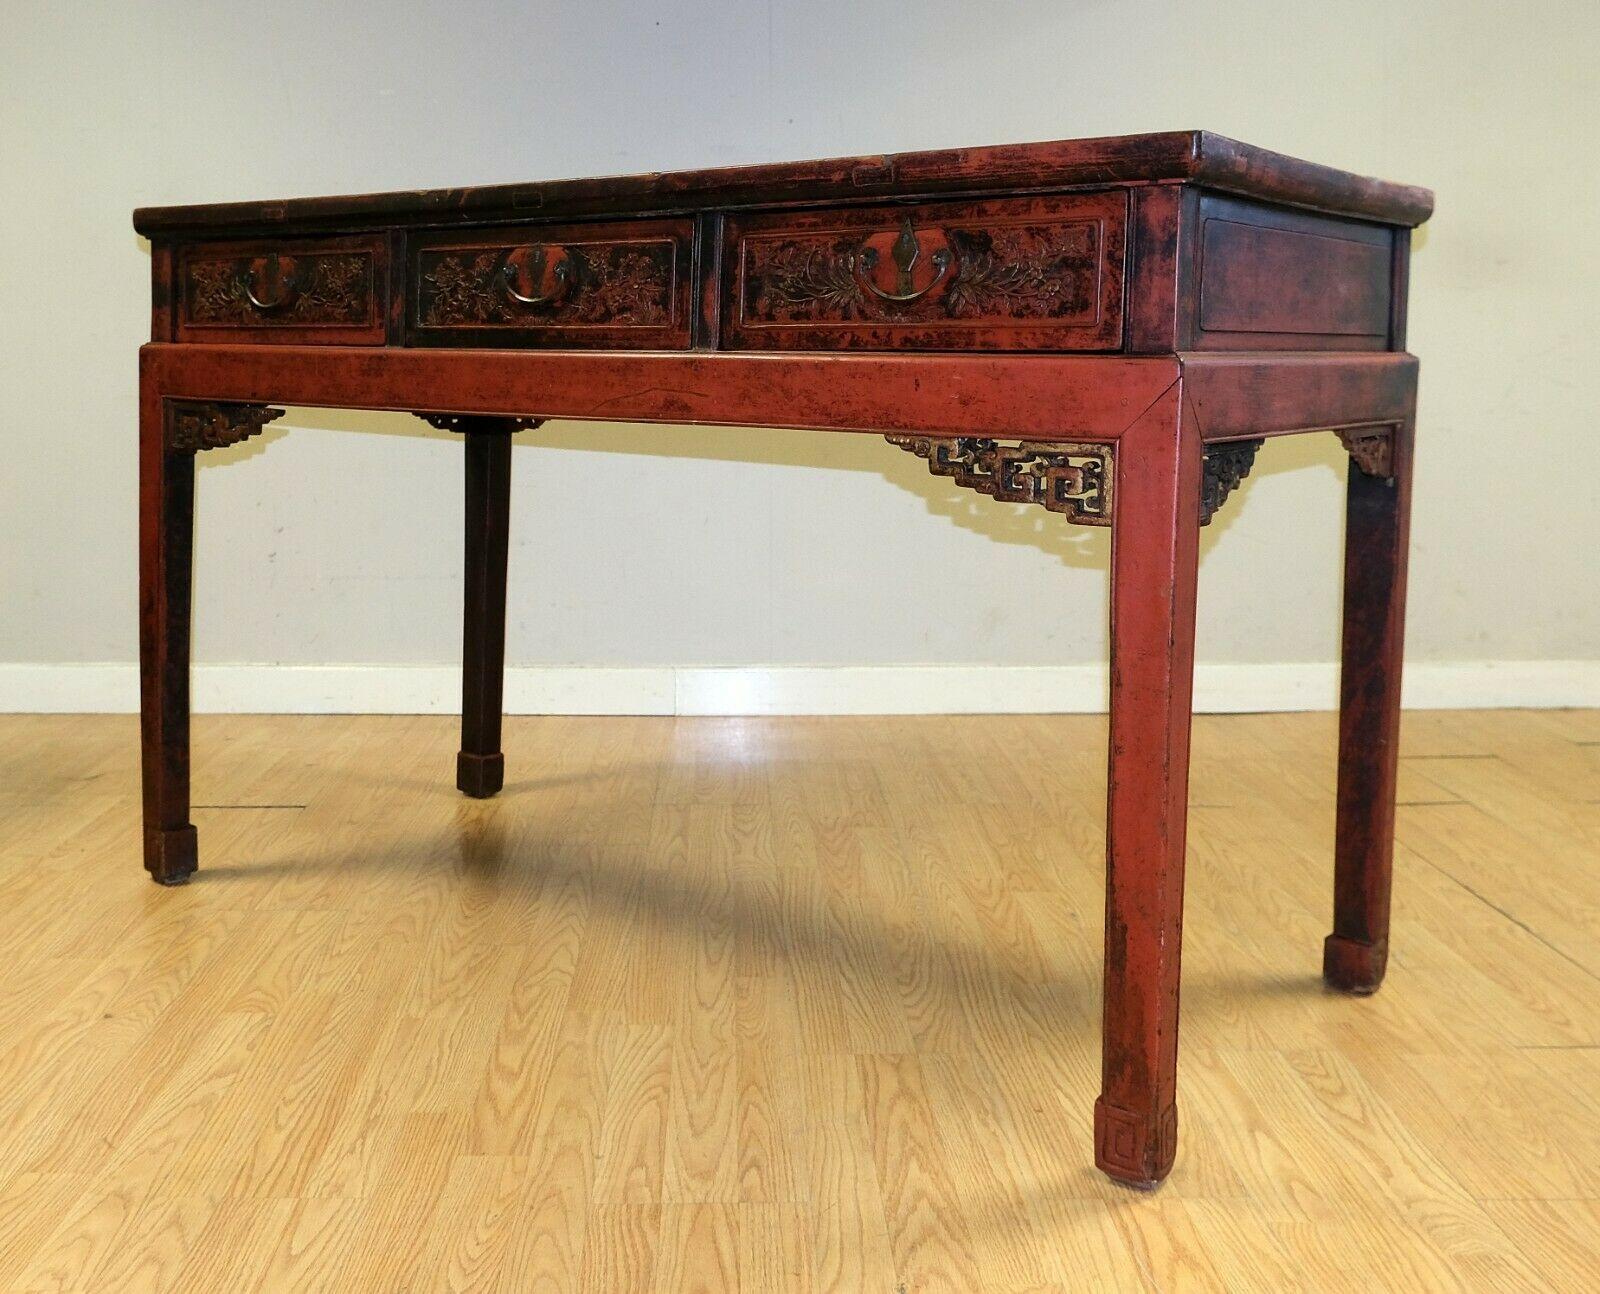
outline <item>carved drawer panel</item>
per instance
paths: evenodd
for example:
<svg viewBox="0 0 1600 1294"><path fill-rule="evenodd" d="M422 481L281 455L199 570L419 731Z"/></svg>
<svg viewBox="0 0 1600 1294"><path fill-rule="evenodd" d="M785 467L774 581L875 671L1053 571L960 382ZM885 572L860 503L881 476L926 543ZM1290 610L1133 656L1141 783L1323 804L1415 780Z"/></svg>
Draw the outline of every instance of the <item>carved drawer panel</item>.
<svg viewBox="0 0 1600 1294"><path fill-rule="evenodd" d="M692 227L689 220L642 220L600 224L528 227L475 235L433 234L420 236L412 243L407 335L413 345L676 349L688 348Z"/></svg>
<svg viewBox="0 0 1600 1294"><path fill-rule="evenodd" d="M763 213L729 218L725 263L728 269L723 301L724 345L731 348L1110 350L1121 346L1127 205L1121 190L1079 194L792 213Z"/></svg>
<svg viewBox="0 0 1600 1294"><path fill-rule="evenodd" d="M379 344L385 340L384 311L388 280L387 249L381 236L352 238L194 244L179 250L178 279L181 302L177 326L177 340L345 344Z"/></svg>

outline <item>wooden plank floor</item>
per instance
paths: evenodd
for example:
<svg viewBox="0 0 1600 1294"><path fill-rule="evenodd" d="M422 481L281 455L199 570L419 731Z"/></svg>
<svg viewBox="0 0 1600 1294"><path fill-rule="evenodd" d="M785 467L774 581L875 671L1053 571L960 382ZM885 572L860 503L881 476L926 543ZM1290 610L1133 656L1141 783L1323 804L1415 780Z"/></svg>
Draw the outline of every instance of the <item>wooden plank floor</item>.
<svg viewBox="0 0 1600 1294"><path fill-rule="evenodd" d="M1196 722L1177 1168L1154 1196L1114 1187L1092 1169L1088 1124L1097 1087L1104 721L1095 717L727 720L511 719L507 790L493 803L466 802L451 789L455 721L435 718L205 718L197 721L195 784L203 872L187 889L159 890L139 870L133 718L0 718L0 1291L702 1291L997 1294L1095 1290L1595 1290L1600 1274L1600 712L1409 714L1405 727L1394 945L1387 986L1370 1000L1325 994L1316 975L1329 918L1334 726L1332 715L1205 718Z"/></svg>

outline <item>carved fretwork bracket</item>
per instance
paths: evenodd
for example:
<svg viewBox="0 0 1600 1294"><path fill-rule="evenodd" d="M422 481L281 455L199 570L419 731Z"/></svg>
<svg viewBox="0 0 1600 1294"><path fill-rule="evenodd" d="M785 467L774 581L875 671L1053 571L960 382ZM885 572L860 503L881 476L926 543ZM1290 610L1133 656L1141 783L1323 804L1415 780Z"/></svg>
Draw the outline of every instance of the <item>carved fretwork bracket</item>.
<svg viewBox="0 0 1600 1294"><path fill-rule="evenodd" d="M476 430L503 431L510 433L538 428L546 420L536 417L420 412L416 415L438 430L460 433Z"/></svg>
<svg viewBox="0 0 1600 1294"><path fill-rule="evenodd" d="M1003 501L1038 504L1084 525L1109 526L1113 517L1114 492L1113 447L1109 444L1034 441L1008 446L986 438L887 435L887 441L926 460L932 473L951 477L959 484Z"/></svg>
<svg viewBox="0 0 1600 1294"><path fill-rule="evenodd" d="M1263 443L1262 438L1219 443L1207 446L1204 451L1200 517L1200 525L1207 525L1224 502L1250 472L1257 451Z"/></svg>
<svg viewBox="0 0 1600 1294"><path fill-rule="evenodd" d="M257 404L239 403L174 401L169 404L168 447L173 452L193 452L230 446L260 433L267 423L284 416L285 410Z"/></svg>
<svg viewBox="0 0 1600 1294"><path fill-rule="evenodd" d="M1386 479L1393 477L1393 435L1387 430L1352 429L1338 431L1339 437L1358 469L1366 475Z"/></svg>

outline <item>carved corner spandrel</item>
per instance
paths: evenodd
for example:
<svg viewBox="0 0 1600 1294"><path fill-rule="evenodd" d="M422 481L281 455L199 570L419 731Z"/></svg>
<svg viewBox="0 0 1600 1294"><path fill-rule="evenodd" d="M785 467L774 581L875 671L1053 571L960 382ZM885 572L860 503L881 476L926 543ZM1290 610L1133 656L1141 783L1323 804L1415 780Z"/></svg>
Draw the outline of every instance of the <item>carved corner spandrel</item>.
<svg viewBox="0 0 1600 1294"><path fill-rule="evenodd" d="M1208 524L1225 501L1240 485L1252 468L1256 453L1263 443L1262 438L1218 443L1207 446L1204 451L1199 524L1203 526Z"/></svg>
<svg viewBox="0 0 1600 1294"><path fill-rule="evenodd" d="M1394 474L1393 455L1393 435L1389 429L1351 429L1338 431L1338 436L1357 468L1366 475L1379 478L1392 479Z"/></svg>
<svg viewBox="0 0 1600 1294"><path fill-rule="evenodd" d="M536 429L544 424L545 419L539 417L441 413L435 412L417 412L416 416L438 430L459 434L471 431L499 431L507 433Z"/></svg>
<svg viewBox="0 0 1600 1294"><path fill-rule="evenodd" d="M261 433L266 424L284 416L285 410L258 404L226 402L171 401L168 406L167 447L170 452L195 452L231 446Z"/></svg>
<svg viewBox="0 0 1600 1294"><path fill-rule="evenodd" d="M1082 525L1110 526L1114 513L1114 450L1110 444L1031 441L1006 446L990 438L887 435L888 442L927 461L932 474L952 477L958 484L1002 501L1036 504Z"/></svg>

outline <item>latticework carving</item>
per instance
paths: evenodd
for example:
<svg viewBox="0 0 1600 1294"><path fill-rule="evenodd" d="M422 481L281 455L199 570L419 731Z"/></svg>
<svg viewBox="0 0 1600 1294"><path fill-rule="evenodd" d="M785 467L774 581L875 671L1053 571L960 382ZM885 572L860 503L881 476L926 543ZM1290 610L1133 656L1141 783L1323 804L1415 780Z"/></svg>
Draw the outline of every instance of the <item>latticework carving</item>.
<svg viewBox="0 0 1600 1294"><path fill-rule="evenodd" d="M958 484L1003 501L1037 504L1082 524L1104 526L1112 522L1114 485L1113 448L1108 444L1065 442L1027 442L1008 446L986 438L888 435L887 441L927 461L932 474L952 477Z"/></svg>

